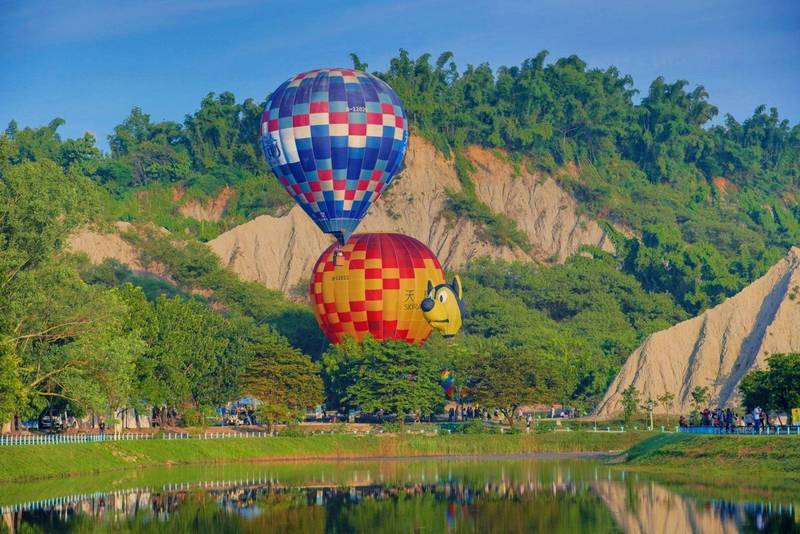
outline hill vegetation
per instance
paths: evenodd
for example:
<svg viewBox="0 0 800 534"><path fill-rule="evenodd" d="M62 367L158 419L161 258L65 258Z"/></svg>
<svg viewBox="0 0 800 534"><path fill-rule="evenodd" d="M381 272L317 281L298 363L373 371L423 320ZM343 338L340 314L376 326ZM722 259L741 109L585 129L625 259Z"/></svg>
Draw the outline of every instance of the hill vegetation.
<svg viewBox="0 0 800 534"><path fill-rule="evenodd" d="M463 272L469 313L462 336L450 342L434 337L426 347L400 352L422 370L421 358L455 370L460 385L502 410L520 401L561 401L588 406L600 396L625 357L645 336L714 305L755 279L800 239L800 129L761 106L741 124L731 117L712 125L717 110L702 87L656 79L638 102L631 78L613 69L591 69L575 55L547 64L545 51L517 66L492 69L484 64L459 71L450 53L413 59L403 50L379 76L388 81L403 98L414 129L455 160L463 190L450 193L449 211L480 224L488 241L524 248L530 245L512 220L495 214L477 198L462 151L473 143L499 150L515 164L553 175L578 198L581 208L605 222L616 243L616 255L590 249L553 268L477 260ZM60 118L41 128L21 128L12 121L0 142L0 421L15 413L33 415L54 400L78 412L160 404L199 411L244 393L247 372L281 361L284 372L317 374L319 361L330 402L350 396L379 409L362 391L335 390L338 352L328 350L308 310L263 287L237 280L201 242L254 216L283 210L291 201L270 174L259 149L257 136L261 104L251 98L240 103L228 92L208 95L182 122L154 122L138 107L109 136L110 153L101 153L92 134L64 141L59 135ZM112 261L97 267L64 252L66 235L87 222L102 224L118 220L139 223L126 238L170 272L167 280L139 275ZM212 198L227 186L234 191L219 221L200 221L180 214L181 203ZM425 387L425 403L395 399L393 406L412 406L423 414L442 402ZM508 386L508 368L525 370L513 387L520 395L502 400L491 392ZM383 361L400 349L389 344L363 356L363 362ZM615 231L612 224L630 229L630 238ZM317 402L320 392L310 392L306 401ZM367 68L355 55L355 67Z"/></svg>
<svg viewBox="0 0 800 534"><path fill-rule="evenodd" d="M691 315L714 305L752 281L800 241L800 127L780 118L777 110L760 106L741 124L728 114L720 124L710 125L719 112L702 86L690 88L688 82L655 79L637 104L632 79L613 68L591 69L575 55L547 64L545 51L517 66L501 67L493 72L487 63L459 71L450 53L441 54L433 64L429 53L413 59L403 50L380 75L398 92L405 104L413 125L445 152L457 152L471 144L503 149L518 162L556 175L591 214L634 230L638 237L628 241L619 236L621 266L649 290L669 292ZM502 232L503 220L487 221L478 202L468 189L453 198L453 206L460 214L473 215L512 243L516 241L512 228ZM578 173L556 173L560 166L574 164Z"/></svg>

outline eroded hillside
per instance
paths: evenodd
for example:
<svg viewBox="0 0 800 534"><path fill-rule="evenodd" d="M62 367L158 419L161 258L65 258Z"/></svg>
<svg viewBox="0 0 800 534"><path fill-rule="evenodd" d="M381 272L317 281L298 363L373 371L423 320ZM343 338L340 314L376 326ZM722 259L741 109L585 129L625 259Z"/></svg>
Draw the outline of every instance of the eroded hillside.
<svg viewBox="0 0 800 534"><path fill-rule="evenodd" d="M459 190L461 186L454 165L422 137L412 136L404 170L395 180L385 196L378 200L359 227L359 231L395 231L416 237L431 247L445 266L458 269L471 259L481 256L532 261L562 261L582 245L588 244L611 250L611 245L605 233L595 221L578 214L575 200L560 188L553 179L521 170L517 176L513 167L487 150L474 148L467 153L477 169L472 176L479 198L495 212L507 215L525 232L531 244L530 252L488 242L481 236L480 228L468 219L454 219L446 210L447 190ZM319 255L331 242L329 237L321 233L297 206L283 216L260 216L221 235L208 243L225 264L244 278L287 292L307 276Z"/></svg>
<svg viewBox="0 0 800 534"><path fill-rule="evenodd" d="M622 412L621 392L632 384L639 390L640 399L655 398L667 392L675 394L674 413L687 413L691 410L690 392L697 386L710 388L710 406L735 405L738 398L737 386L746 373L754 367L764 368L769 354L800 351L800 248L794 247L786 257L774 266L762 277L726 301L694 318L649 336L643 344L633 352L611 385L598 410L599 416L611 416ZM655 412L664 413L664 407L658 406Z"/></svg>

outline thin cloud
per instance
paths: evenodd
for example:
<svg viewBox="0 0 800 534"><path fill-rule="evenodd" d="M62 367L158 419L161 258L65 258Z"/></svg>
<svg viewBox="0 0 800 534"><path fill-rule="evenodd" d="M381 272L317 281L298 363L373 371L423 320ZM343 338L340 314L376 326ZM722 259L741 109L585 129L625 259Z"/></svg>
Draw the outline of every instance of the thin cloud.
<svg viewBox="0 0 800 534"><path fill-rule="evenodd" d="M36 1L23 4L15 11L9 9L6 13L6 29L15 33L17 38L29 45L50 45L131 35L156 30L175 25L183 24L217 11L256 5L260 0L142 0L135 2L111 1L94 1L58 2Z"/></svg>

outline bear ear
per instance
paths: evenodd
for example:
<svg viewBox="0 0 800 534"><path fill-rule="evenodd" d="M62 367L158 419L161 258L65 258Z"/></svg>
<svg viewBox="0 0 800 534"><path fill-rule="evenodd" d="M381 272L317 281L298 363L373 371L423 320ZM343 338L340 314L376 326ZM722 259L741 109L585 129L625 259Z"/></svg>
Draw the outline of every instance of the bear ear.
<svg viewBox="0 0 800 534"><path fill-rule="evenodd" d="M456 274L452 283L452 289L460 301L463 297L463 291L461 281L459 276Z"/></svg>
<svg viewBox="0 0 800 534"><path fill-rule="evenodd" d="M428 280L427 285L427 290L426 288L427 293L425 293L429 296L433 289L433 285L431 281L432 280Z"/></svg>

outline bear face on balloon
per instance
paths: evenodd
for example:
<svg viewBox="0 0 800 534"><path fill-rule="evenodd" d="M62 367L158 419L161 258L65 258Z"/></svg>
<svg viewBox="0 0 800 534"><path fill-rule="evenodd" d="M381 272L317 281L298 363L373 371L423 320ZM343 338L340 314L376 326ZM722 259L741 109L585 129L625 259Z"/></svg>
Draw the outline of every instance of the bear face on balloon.
<svg viewBox="0 0 800 534"><path fill-rule="evenodd" d="M460 278L457 274L451 284L443 283L434 286L433 282L429 280L427 284L427 295L422 301L420 306L424 317L431 327L437 330L445 337L450 337L455 335L461 327L464 308L463 303L463 291Z"/></svg>

